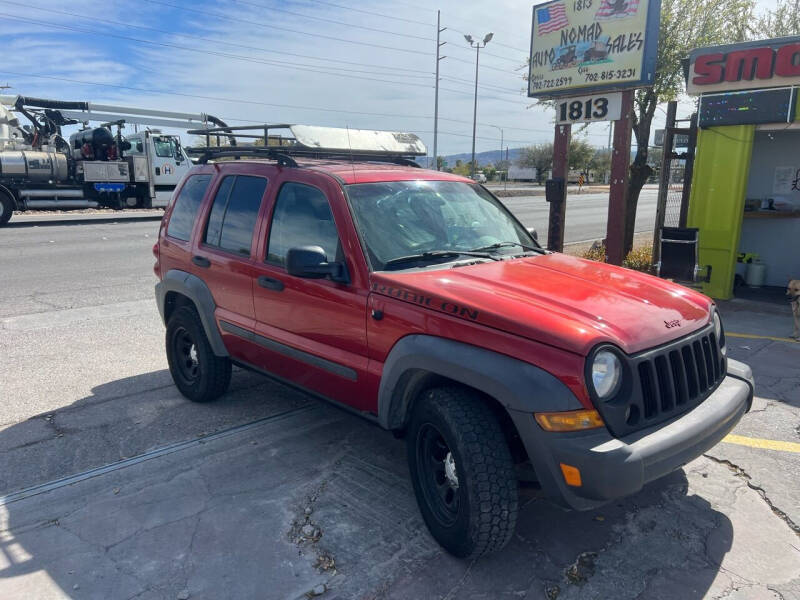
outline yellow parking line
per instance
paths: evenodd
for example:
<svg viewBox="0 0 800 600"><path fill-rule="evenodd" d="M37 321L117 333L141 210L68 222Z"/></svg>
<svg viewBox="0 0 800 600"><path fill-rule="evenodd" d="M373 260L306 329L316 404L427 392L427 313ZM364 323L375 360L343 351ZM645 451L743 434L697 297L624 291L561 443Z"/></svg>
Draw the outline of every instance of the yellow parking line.
<svg viewBox="0 0 800 600"><path fill-rule="evenodd" d="M800 341L790 338L779 337L750 334L735 333L726 331L725 334L728 337L738 338L755 339L763 339L775 341L795 343L800 343Z"/></svg>
<svg viewBox="0 0 800 600"><path fill-rule="evenodd" d="M763 449L800 453L800 443L773 440L757 438L752 438L744 436L730 434L721 441L728 443Z"/></svg>

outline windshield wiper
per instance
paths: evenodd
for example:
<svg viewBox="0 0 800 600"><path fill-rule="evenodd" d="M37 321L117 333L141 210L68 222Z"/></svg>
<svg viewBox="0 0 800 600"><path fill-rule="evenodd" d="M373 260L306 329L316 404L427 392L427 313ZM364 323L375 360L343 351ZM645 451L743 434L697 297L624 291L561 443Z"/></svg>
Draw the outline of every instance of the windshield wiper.
<svg viewBox="0 0 800 600"><path fill-rule="evenodd" d="M518 246L522 248L527 251L533 251L541 253L543 252L543 248L530 246L517 242L513 242L509 241L507 242L501 242L486 246L469 250L472 252L491 251L499 249L505 247L509 247Z"/></svg>
<svg viewBox="0 0 800 600"><path fill-rule="evenodd" d="M429 259L442 258L455 258L464 255L493 260L499 260L499 258L486 252L481 252L473 250L462 251L458 250L437 250L433 251L428 251L417 254L403 256L391 259L384 264L384 269L396 265L416 261L424 261Z"/></svg>

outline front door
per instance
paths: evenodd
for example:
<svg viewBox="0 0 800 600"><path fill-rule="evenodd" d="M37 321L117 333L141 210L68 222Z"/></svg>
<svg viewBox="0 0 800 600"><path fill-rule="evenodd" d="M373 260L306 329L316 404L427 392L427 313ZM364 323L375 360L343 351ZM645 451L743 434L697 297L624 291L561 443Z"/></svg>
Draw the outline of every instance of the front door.
<svg viewBox="0 0 800 600"><path fill-rule="evenodd" d="M340 234L343 216L334 217L325 189L330 193L342 192L335 186L320 182L319 187L285 179L280 185L272 212L271 224L266 232L264 261L257 266L258 273L253 283L257 341L264 349L262 364L258 366L307 389L362 410L371 408L364 385L367 378L367 357L366 330L367 286L334 282L327 279L306 279L289 276L284 266L287 252L290 248L309 245L320 246L326 251L328 261L344 261L352 272L355 262L343 252Z"/></svg>

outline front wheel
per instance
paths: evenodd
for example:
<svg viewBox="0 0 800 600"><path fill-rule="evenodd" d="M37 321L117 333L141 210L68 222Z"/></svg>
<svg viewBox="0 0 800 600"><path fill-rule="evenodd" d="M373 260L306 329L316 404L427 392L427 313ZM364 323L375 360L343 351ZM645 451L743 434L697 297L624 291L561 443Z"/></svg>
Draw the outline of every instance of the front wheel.
<svg viewBox="0 0 800 600"><path fill-rule="evenodd" d="M447 386L428 390L416 404L407 436L407 453L415 494L424 520L433 537L450 553L460 558L473 558L500 550L509 542L515 530L518 507L518 493L513 462L504 434L496 417L479 396L468 389Z"/></svg>

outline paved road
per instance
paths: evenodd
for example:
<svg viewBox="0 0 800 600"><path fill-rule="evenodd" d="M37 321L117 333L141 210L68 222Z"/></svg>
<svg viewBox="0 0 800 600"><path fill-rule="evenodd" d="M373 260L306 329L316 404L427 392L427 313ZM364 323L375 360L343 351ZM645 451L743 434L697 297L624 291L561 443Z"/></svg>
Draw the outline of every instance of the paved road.
<svg viewBox="0 0 800 600"><path fill-rule="evenodd" d="M170 382L163 350L163 330L153 301L152 250L156 221L12 228L0 232L0 492L0 541L0 599L57 598L301 598L325 585L325 598L734 598L800 598L800 489L800 454L726 444L634 496L588 513L565 513L536 495L524 494L517 535L505 553L470 564L446 556L431 540L420 518L408 479L403 442L366 422L257 375L236 371L230 394L209 406L185 402ZM796 442L800 417L799 345L781 341L737 339L731 353L752 360L764 382L754 408L735 432L750 439L767 438ZM790 322L785 305L760 316L733 304L728 329L777 336ZM302 526L310 524L313 534L304 537Z"/></svg>
<svg viewBox="0 0 800 600"><path fill-rule="evenodd" d="M565 229L565 243L571 243L601 239L605 237L608 217L608 193L591 193L589 194L572 194L568 196ZM507 207L527 226L536 227L543 245L547 238L549 205L542 195L501 198ZM657 197L657 189L645 188L640 195L635 232L653 231L655 220Z"/></svg>

